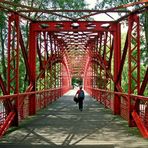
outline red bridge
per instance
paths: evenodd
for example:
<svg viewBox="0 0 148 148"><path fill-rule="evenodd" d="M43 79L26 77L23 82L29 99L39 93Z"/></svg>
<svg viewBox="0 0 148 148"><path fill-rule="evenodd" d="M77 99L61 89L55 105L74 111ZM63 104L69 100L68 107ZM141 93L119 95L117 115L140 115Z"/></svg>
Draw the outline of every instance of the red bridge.
<svg viewBox="0 0 148 148"><path fill-rule="evenodd" d="M0 0L0 9L7 14L8 35L5 41L7 45L5 53L7 56L7 75L6 82L2 75L0 75L0 86L1 90L0 102L1 106L0 115L0 136L2 137L10 127L19 126L21 122L30 116L34 115L40 110L49 106L52 102L56 100L67 92L72 89L73 85L72 80L77 80L87 93L99 102L105 106L103 107L110 109L114 115L118 115L128 122L126 123L131 127L137 127L144 138L148 138L148 99L147 95L148 68L142 69L141 50L141 42L143 39L143 34L141 34L141 28L139 16L147 11L148 7L144 2L137 2L105 10L43 10ZM93 15L105 14L109 16L111 21L96 21L92 19ZM40 15L34 20L26 14L40 12ZM49 15L55 16L63 21L54 21L48 20ZM136 5L140 7L132 11L122 9ZM67 15L62 15L65 14L76 14L84 13L79 17L72 18ZM120 13L121 17L117 19L113 18L110 14ZM23 26L27 24L29 25L29 31L25 34ZM9 6L15 6L17 10L12 10ZM123 28L125 24L128 26L125 31ZM44 21L40 17L41 15L45 17ZM124 37L122 33L126 34L125 39ZM28 34L28 38L24 37Z"/></svg>

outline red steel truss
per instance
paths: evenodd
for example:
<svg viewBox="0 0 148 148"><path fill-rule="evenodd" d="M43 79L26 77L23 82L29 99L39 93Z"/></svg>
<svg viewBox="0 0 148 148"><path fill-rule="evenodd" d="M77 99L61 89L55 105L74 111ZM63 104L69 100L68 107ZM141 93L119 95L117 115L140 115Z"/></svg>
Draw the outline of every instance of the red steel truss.
<svg viewBox="0 0 148 148"><path fill-rule="evenodd" d="M104 104L105 108L110 108L113 112L113 114L122 116L126 120L128 121L129 126L137 126L144 138L148 138L148 97L144 96L147 87L148 77L148 69L145 70L145 75L141 80L140 71L141 73L140 52L140 42L141 38L140 29L140 23L138 14L144 12L148 6L145 5L131 12L120 9L123 8L140 4L144 4L145 1L128 4L106 10L59 10L55 11L49 10L41 10L22 5L15 4L11 2L0 0L0 8L5 11L11 12L8 17L7 57L7 84L0 74L0 83L1 93L0 102L4 111L0 111L0 136L2 136L11 125L18 126L21 121L30 115L34 115L40 109L44 108L50 103L54 101L70 89L71 89L71 81L72 77L82 78L85 90L100 103ZM126 13L124 16L116 20L108 21L103 21L85 20L85 19L97 14L110 12L115 13ZM41 12L46 14L55 15L64 19L61 21L49 21L41 20L40 15L36 21L21 12L31 13L29 12ZM71 18L66 15L60 14L60 12L69 13L78 12L84 12L86 13L77 19ZM24 38L22 27L25 21L29 22L29 34L27 40ZM28 86L22 90L20 72L22 66L24 69L24 77ZM122 31L121 27L124 20L127 24L126 38L122 38ZM5 5L10 6L15 6L18 10L15 11ZM124 40L124 47L121 47L121 39ZM126 74L126 79L123 85L123 80ZM128 91L124 86L128 86ZM128 69L125 73L124 69ZM20 68L19 65L23 63ZM29 46L27 46L27 41Z"/></svg>

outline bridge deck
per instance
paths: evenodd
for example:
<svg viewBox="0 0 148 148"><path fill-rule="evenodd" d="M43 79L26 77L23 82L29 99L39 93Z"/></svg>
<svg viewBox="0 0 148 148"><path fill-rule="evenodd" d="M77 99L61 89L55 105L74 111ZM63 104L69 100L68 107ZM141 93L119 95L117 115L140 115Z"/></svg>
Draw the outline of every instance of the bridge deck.
<svg viewBox="0 0 148 148"><path fill-rule="evenodd" d="M37 115L21 124L19 128L3 137L0 141L0 147L28 147L26 148L39 147L64 147L85 148L89 147L93 148L102 147L119 147L148 148L148 141L145 139L143 139L135 128L133 129L128 128L127 122L119 117L112 115L110 111L103 108L105 107L92 99L87 95L84 102L84 108L83 112L80 112L77 105L73 101L73 96L77 90L71 90L58 100L50 105L45 109L37 113Z"/></svg>

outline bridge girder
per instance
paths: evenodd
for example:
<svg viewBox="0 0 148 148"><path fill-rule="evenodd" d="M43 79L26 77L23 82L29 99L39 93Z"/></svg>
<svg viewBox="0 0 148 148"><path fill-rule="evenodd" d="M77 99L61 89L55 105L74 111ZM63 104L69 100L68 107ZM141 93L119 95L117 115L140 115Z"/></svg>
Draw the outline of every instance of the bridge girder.
<svg viewBox="0 0 148 148"><path fill-rule="evenodd" d="M16 126L18 126L20 120L23 120L26 116L35 114L38 109L46 107L48 103L53 101L71 88L71 79L73 76L80 77L84 80L84 88L87 91L100 102L112 110L114 114L120 115L128 121L130 127L137 125L144 137L148 137L148 134L146 129L148 124L148 115L142 116L142 114L147 114L147 97L142 96L147 87L148 76L147 78L148 69L147 70L140 86L140 27L139 18L137 14L145 10L148 6L144 6L139 9L125 15L115 21L82 21L80 20L93 15L94 11L92 14L85 15L77 19L72 19L65 17L71 21L35 21L22 15L20 10L17 12L11 10L8 22L8 45L7 82L6 87L2 77L0 77L0 85L4 95L9 95L0 98L3 102L9 122L6 119L7 122L0 131L0 136L5 132L5 126L9 127L11 122ZM23 57L25 71L26 69L28 86L23 93L20 90L20 72L19 67L21 56L21 50ZM21 17L30 20L29 41L29 51L24 45L25 41L22 35L21 24ZM121 26L120 21L128 17L128 29L124 47L125 48L121 49ZM125 82L128 86L128 90L122 87L123 72L124 68L128 68L127 80ZM109 11L116 11L124 6L113 9ZM0 6L4 10L6 10L6 6ZM127 57L129 63L124 63ZM29 13L31 11L29 7L27 7ZM103 13L97 11L94 13ZM64 17L59 14L58 16ZM11 2L6 4L12 4ZM7 10L10 11L9 7Z"/></svg>

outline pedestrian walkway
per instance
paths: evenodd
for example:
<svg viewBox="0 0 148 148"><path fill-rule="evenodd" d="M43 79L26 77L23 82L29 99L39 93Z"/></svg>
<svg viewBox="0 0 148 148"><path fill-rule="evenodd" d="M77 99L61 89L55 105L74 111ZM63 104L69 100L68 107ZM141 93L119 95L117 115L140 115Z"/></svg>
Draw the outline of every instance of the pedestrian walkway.
<svg viewBox="0 0 148 148"><path fill-rule="evenodd" d="M43 148L41 147L56 148L60 147L67 148L101 148L99 147L107 148L111 148L115 147L116 148L120 147L135 148L148 148L148 140L142 138L140 134L137 129L128 128L126 121L119 117L112 114L110 110L104 108L104 106L100 104L93 99L87 94L84 103L84 109L81 113L78 108L78 105L73 101L73 97L76 91L77 90L71 90L62 97L57 101L53 103L43 110L38 112L37 115L28 120L21 124L19 128L8 134L3 137L0 141L0 147L3 148L11 147L11 148L15 147L25 148L23 147L32 148Z"/></svg>

